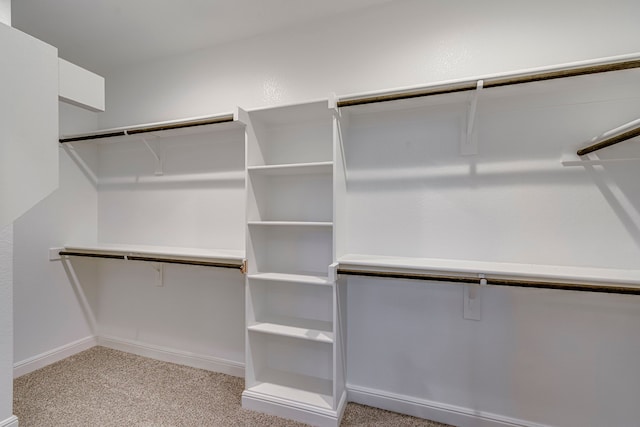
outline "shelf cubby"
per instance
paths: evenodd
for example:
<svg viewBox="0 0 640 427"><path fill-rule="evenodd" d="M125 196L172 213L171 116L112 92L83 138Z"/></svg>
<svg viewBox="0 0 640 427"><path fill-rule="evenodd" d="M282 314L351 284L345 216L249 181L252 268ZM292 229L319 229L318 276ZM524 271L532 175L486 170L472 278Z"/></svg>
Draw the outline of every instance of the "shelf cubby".
<svg viewBox="0 0 640 427"><path fill-rule="evenodd" d="M249 221L291 221L332 222L332 174L288 175L259 175L249 174L249 185L251 190L248 201L247 212Z"/></svg>
<svg viewBox="0 0 640 427"><path fill-rule="evenodd" d="M332 117L326 100L304 104L257 110L249 112L251 123L249 131L249 142L248 167L273 165L298 164L333 161L332 142Z"/></svg>
<svg viewBox="0 0 640 427"><path fill-rule="evenodd" d="M308 282L300 282L277 280L262 280L252 276L248 278L247 299L248 308L247 321L249 330L254 331L331 343L333 339L333 307L332 286L321 286Z"/></svg>
<svg viewBox="0 0 640 427"><path fill-rule="evenodd" d="M334 400L333 395L333 358L332 345L327 343L259 333L249 330L250 342L246 355L251 359L251 366L247 371L246 383L248 391L263 394L290 401L314 406L325 409L332 409Z"/></svg>
<svg viewBox="0 0 640 427"><path fill-rule="evenodd" d="M250 273L275 273L298 274L317 276L327 276L328 267L332 262L332 228L327 226L287 225L275 225L271 226L249 226L249 251L254 261L250 265Z"/></svg>

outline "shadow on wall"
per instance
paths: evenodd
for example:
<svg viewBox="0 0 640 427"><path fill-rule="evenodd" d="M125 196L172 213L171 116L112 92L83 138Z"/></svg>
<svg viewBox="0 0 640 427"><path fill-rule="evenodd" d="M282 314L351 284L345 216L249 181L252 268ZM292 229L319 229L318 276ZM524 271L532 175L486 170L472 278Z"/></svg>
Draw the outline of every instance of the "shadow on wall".
<svg viewBox="0 0 640 427"><path fill-rule="evenodd" d="M640 140L636 138L621 144L607 148L589 156L593 160L638 159L621 162L610 162L599 165L588 165L583 166L590 179L598 188L629 234L635 240L636 244L640 249L640 184L638 180L638 162L640 162Z"/></svg>

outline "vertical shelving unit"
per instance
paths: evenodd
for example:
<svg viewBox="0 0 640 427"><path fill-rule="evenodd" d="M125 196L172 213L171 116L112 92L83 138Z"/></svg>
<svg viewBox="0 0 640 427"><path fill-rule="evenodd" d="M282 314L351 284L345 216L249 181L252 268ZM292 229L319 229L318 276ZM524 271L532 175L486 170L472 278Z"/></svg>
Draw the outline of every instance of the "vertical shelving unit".
<svg viewBox="0 0 640 427"><path fill-rule="evenodd" d="M336 284L329 276L329 268L334 259L333 248L333 186L334 154L332 114L325 100L298 105L242 112L241 117L246 123L247 195L247 247L248 273L246 281L246 386L243 396L243 407L286 417L316 425L335 426L339 424L346 400L343 376L338 374L342 367Z"/></svg>

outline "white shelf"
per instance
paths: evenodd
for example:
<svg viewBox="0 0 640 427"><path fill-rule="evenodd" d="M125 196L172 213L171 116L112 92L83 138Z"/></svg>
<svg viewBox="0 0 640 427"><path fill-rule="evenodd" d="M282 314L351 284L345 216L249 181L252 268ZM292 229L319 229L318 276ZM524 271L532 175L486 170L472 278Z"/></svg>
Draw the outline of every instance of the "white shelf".
<svg viewBox="0 0 640 427"><path fill-rule="evenodd" d="M253 174L270 175L292 175L315 174L331 174L333 170L333 162L329 161L324 162L296 163L286 164L270 165L252 166L248 166L248 171Z"/></svg>
<svg viewBox="0 0 640 427"><path fill-rule="evenodd" d="M253 386L248 388L249 391L317 407L331 410L333 401L332 392L333 384L331 380L303 375L271 369L265 369L259 376L258 383Z"/></svg>
<svg viewBox="0 0 640 427"><path fill-rule="evenodd" d="M137 256L145 256L162 258L214 262L226 262L234 264L242 265L245 258L245 252L242 250L220 249L208 249L158 246L118 244L99 244L95 245L65 245L64 248L67 251L91 254L110 255Z"/></svg>
<svg viewBox="0 0 640 427"><path fill-rule="evenodd" d="M333 343L334 339L331 322L309 319L305 319L281 316L270 316L259 321L252 325L248 326L248 330L255 332L277 335L326 343Z"/></svg>
<svg viewBox="0 0 640 427"><path fill-rule="evenodd" d="M314 227L332 227L334 223L330 222L308 221L249 221L247 225L254 226L291 226Z"/></svg>
<svg viewBox="0 0 640 427"><path fill-rule="evenodd" d="M439 273L482 274L499 278L524 278L532 280L555 280L559 281L601 284L615 284L634 285L640 288L640 270L563 266L527 264L441 259L400 257L354 254L349 254L338 258L339 268L356 268L367 271L422 273Z"/></svg>
<svg viewBox="0 0 640 427"><path fill-rule="evenodd" d="M246 126L239 121L233 120L233 113L214 116L201 116L177 120L150 123L114 128L103 129L87 133L60 136L60 139L77 138L87 138L83 141L104 142L111 142L132 141L139 140L143 137L167 137L183 135L199 134L236 129L241 129ZM217 119L221 119L225 121L207 124L200 124L194 125L195 123ZM134 133L142 130L145 132L139 133ZM135 132L129 136L128 132ZM180 125L188 125L183 127Z"/></svg>
<svg viewBox="0 0 640 427"><path fill-rule="evenodd" d="M274 273L258 273L254 274L248 275L248 279L255 280L275 281L288 282L301 283L319 285L332 285L332 283L327 276L322 276L311 274L296 274Z"/></svg>

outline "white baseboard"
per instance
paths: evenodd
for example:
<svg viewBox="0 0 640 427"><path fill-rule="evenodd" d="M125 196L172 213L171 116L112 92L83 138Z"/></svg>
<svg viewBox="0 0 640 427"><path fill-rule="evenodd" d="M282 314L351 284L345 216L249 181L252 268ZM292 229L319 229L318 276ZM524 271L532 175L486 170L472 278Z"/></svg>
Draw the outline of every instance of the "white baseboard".
<svg viewBox="0 0 640 427"><path fill-rule="evenodd" d="M106 336L100 336L98 339L98 345L162 361L184 365L244 378L244 363L183 351L135 341Z"/></svg>
<svg viewBox="0 0 640 427"><path fill-rule="evenodd" d="M318 408L308 405L296 403L283 399L249 390L245 390L242 395L242 407L246 409L252 410L300 422L319 427L339 427L346 405L346 393L342 395L336 411Z"/></svg>
<svg viewBox="0 0 640 427"><path fill-rule="evenodd" d="M97 340L95 336L90 336L51 350L19 362L14 363L13 368L13 372L14 378L21 376L54 363L78 353L84 351L97 345ZM4 426L0 424L0 427Z"/></svg>
<svg viewBox="0 0 640 427"><path fill-rule="evenodd" d="M349 401L414 416L460 427L550 427L545 425L486 412L471 409L417 398L410 396L396 394L385 391L347 384L348 396Z"/></svg>
<svg viewBox="0 0 640 427"><path fill-rule="evenodd" d="M14 415L3 421L0 421L0 427L18 427L18 418Z"/></svg>

